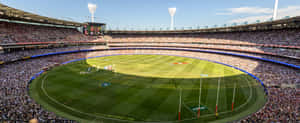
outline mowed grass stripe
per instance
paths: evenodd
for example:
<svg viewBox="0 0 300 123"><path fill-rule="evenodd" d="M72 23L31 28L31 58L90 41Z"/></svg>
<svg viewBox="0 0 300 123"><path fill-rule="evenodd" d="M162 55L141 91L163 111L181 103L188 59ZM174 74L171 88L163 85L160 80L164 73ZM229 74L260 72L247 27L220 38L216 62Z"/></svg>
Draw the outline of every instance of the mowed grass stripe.
<svg viewBox="0 0 300 123"><path fill-rule="evenodd" d="M90 97L96 99L92 101L94 101L94 103L90 103L89 107L94 108L96 108L90 113L94 113L96 114L98 113L103 114L107 114L111 109L113 107L116 105L118 105L120 102L121 101L125 99L131 95L135 94L135 93L140 90L136 88L130 88L122 86L117 85L113 85L114 87L107 88L103 88L104 91L98 92L97 95L93 95ZM96 109L102 109L100 110L94 110Z"/></svg>
<svg viewBox="0 0 300 123"><path fill-rule="evenodd" d="M183 58L177 58L179 59L174 59L168 60L167 65L155 66L150 67L152 68L148 68L152 70L150 72L155 75L161 75L159 74L168 75L171 77L174 77L172 76L174 72L175 73L176 73L181 70L176 69L178 68L182 68L179 66L174 65L171 63L168 62L172 60L175 62ZM171 66L173 68L171 69L175 69L174 70L170 70ZM153 70L155 71L152 71Z"/></svg>
<svg viewBox="0 0 300 123"><path fill-rule="evenodd" d="M153 62L152 62L150 66L143 68L144 69L139 72L147 72L152 73L156 71L160 71L154 68L158 68L163 66L161 65L163 65L170 62L171 61L177 60L175 59L177 58L170 56L166 56L166 58ZM167 65L166 66L167 68Z"/></svg>
<svg viewBox="0 0 300 123"><path fill-rule="evenodd" d="M225 69L223 66L220 70L220 89L219 96L220 94L219 99L220 97L219 102L220 104L219 105L220 107L219 112L223 112L228 110L227 107L227 97L228 99L227 93L227 89L225 84L226 84L225 78L224 74L225 76Z"/></svg>
<svg viewBox="0 0 300 123"><path fill-rule="evenodd" d="M227 81L231 81L231 82L235 83L235 80L231 78L225 77L227 78L224 78L225 83L226 81L225 86L226 90L225 91L226 94L225 94L227 98L226 99L226 104L228 104L224 106L226 106L226 110L231 110L231 107L233 95L233 88L235 87L230 87L232 86L228 84Z"/></svg>
<svg viewBox="0 0 300 123"><path fill-rule="evenodd" d="M245 99L251 95L244 95L245 90L246 91L250 91L246 88L248 87L246 87L240 83L238 85L237 83L236 94L236 105L241 105L245 103L247 99Z"/></svg>
<svg viewBox="0 0 300 123"><path fill-rule="evenodd" d="M151 65L148 69L152 70L151 69L151 68L155 68L161 65L164 65L170 63L172 61L177 61L177 60L182 58L177 58L173 56L166 56L166 57L159 60L155 61L152 62Z"/></svg>
<svg viewBox="0 0 300 123"><path fill-rule="evenodd" d="M133 64L131 65L123 66L122 68L126 70L130 70L129 71L134 68L135 70L136 68L137 67ZM157 66L155 65L160 64L168 60L169 59L161 59L163 60L159 60L159 62L155 62L155 64L153 63L152 62L151 66ZM144 67L141 72L143 72L143 70L145 71L152 70L146 67ZM171 59L173 58L168 58ZM133 73L134 73L134 72L133 71Z"/></svg>
<svg viewBox="0 0 300 123"><path fill-rule="evenodd" d="M142 60L136 62L142 64L148 63L146 62L148 61L157 60L157 58L155 56L151 55L146 55L146 57ZM143 57L144 56L138 55L139 57Z"/></svg>
<svg viewBox="0 0 300 123"><path fill-rule="evenodd" d="M145 64L150 64L150 63L158 61L162 59L166 59L164 57L166 56L163 55L148 55L152 57L152 59L149 59L145 61L142 62Z"/></svg>
<svg viewBox="0 0 300 123"><path fill-rule="evenodd" d="M146 57L141 57L134 55L130 56L132 55L120 55L122 56L121 58L115 57L111 56L113 57L108 61L105 61L104 60L105 60L105 57L102 57L103 61L104 61L104 62L103 63L108 65L109 64L116 64L125 63L123 62L127 63L139 61L146 59L148 56ZM92 60L94 59L90 59L88 60ZM100 64L101 66L104 64ZM95 62L98 64L100 63Z"/></svg>
<svg viewBox="0 0 300 123"><path fill-rule="evenodd" d="M228 110L227 107L228 103L227 105L227 99L229 100L227 95L227 91L228 91L226 87L224 82L225 82L223 78L222 77L220 85L221 87L220 86L219 98L219 102L218 106L219 106L218 108L219 112L223 112Z"/></svg>
<svg viewBox="0 0 300 123"><path fill-rule="evenodd" d="M191 68L189 67L194 65L191 64L174 64L173 63L172 68L173 69L171 73L170 71L171 74L169 75L174 78L179 78L176 76L180 75L179 76L183 74L184 72L185 74L185 69L187 69L188 67L189 70L192 70L190 69L189 68ZM174 62L178 62L187 61L186 58L182 58L184 59L179 59L174 61ZM193 59L192 61L194 61Z"/></svg>
<svg viewBox="0 0 300 123"><path fill-rule="evenodd" d="M186 65L185 66L182 70L183 71L178 71L177 75L184 74L184 76L188 76L189 75L185 73L189 73L190 75L190 71L192 71L195 67L194 68L195 64L195 62L196 64L198 60L197 59L193 59L189 62L192 62ZM200 78L200 75L199 76Z"/></svg>
<svg viewBox="0 0 300 123"><path fill-rule="evenodd" d="M152 121L154 120L159 121L159 120L156 119L161 119L160 121L176 121L178 118L177 119L178 109L178 105L175 101L178 100L178 94L174 93L173 93L171 94L170 94L166 100L167 101L165 101L159 105L159 107L152 112L146 119L146 121ZM170 103L170 101L174 101L173 103Z"/></svg>
<svg viewBox="0 0 300 123"><path fill-rule="evenodd" d="M172 76L170 77L174 77L172 78L176 77L177 74L183 72L183 68L184 69L188 66L184 65L186 66L181 66L173 65L175 66L171 66L176 68L172 68L175 70L170 70L166 73ZM186 61L181 58L179 60L179 58L175 60L174 61L174 62L181 61ZM160 71L163 71L163 69L170 69L166 64L166 67L163 67ZM174 81L179 81L177 80L171 80L169 81L168 82L168 83L172 83ZM157 84L162 82L160 81L156 81ZM177 85L179 85L181 84L178 82L176 82L180 84ZM183 82L184 81L180 82L183 83ZM161 72L157 72L159 73ZM157 74L156 72L155 74Z"/></svg>
<svg viewBox="0 0 300 123"><path fill-rule="evenodd" d="M120 58L112 56L111 57L109 61L104 61L105 59L105 57L100 57L102 58L104 62L100 61L104 64L100 64L101 66L105 65L116 64L127 63L134 62L146 59L148 57L141 57L134 55L130 56L132 55L121 55L122 57ZM94 62L98 65L100 63ZM89 59L92 60L94 59Z"/></svg>
<svg viewBox="0 0 300 123"><path fill-rule="evenodd" d="M130 115L130 111L131 112L141 103L148 98L151 98L155 93L158 89L145 88L141 88L143 89L140 89L134 93L132 94L134 95L130 95L126 98L123 98L123 100L119 100L119 103L113 106L109 112L107 112L113 114L115 111L117 114L124 115Z"/></svg>
<svg viewBox="0 0 300 123"><path fill-rule="evenodd" d="M52 97L57 98L55 99L59 101L59 102L72 107L78 110L78 109L82 109L79 107L85 106L83 107L87 106L83 104L87 103L89 103L84 101L86 100L81 100L84 98L80 95L83 95L82 91L80 94L77 93L81 91L77 91L74 87L74 91L71 91L67 89L64 89L65 92L64 93L56 94L52 94L48 92L51 96ZM74 94L78 95L76 97L78 98L73 98L71 99L67 97L69 97L74 95ZM56 95L61 95L58 97L56 97ZM74 106L76 105L81 105L79 106ZM61 92L60 90L59 92ZM83 101L85 102L82 102Z"/></svg>
<svg viewBox="0 0 300 123"><path fill-rule="evenodd" d="M163 103L166 99L174 90L162 89L158 89L153 95L151 98L148 98L144 100L139 104L138 105L134 110L132 110L130 114L133 114L135 116L140 117L140 120L144 120L148 118L149 116L150 115L159 107L161 103ZM145 108L146 107L148 108Z"/></svg>
<svg viewBox="0 0 300 123"><path fill-rule="evenodd" d="M75 94L76 94L76 98L72 98L74 99L73 103L69 104L70 106L75 107L77 108L75 109L82 109L81 111L93 113L89 111L94 108L89 108L90 105L91 107L93 103L97 103L97 99L102 99L101 102L102 104L104 101L108 101L110 105L111 103L112 105L113 101L109 101L110 100L110 97L109 97L105 95L109 95L106 93L110 91L106 89L107 90L98 89L100 88L96 87L92 89L90 89L86 87L81 87L82 90L84 90L85 91L78 90L79 89L72 91L77 93L70 93L70 95L66 95L66 98ZM90 104L89 106L85 105L81 105L84 104ZM87 107L83 109L80 107ZM112 92L114 90L113 88Z"/></svg>
<svg viewBox="0 0 300 123"><path fill-rule="evenodd" d="M113 61L118 62L116 61L127 60L127 57L125 55L121 55L118 57L111 56L103 57L102 57L90 59L85 60L84 63L89 64L87 65L93 64L97 64L97 66L104 66L110 64L112 64Z"/></svg>
<svg viewBox="0 0 300 123"><path fill-rule="evenodd" d="M78 93L85 90L78 89L78 85L83 86L89 86L91 84L97 83L97 81L96 80L92 80L84 77L77 78L79 79L72 80L66 79L73 76L67 73L65 74L62 73L63 76L50 76L46 79L50 81L48 83L46 80L45 84L47 92L51 93L55 95L62 95L70 93L68 92L76 91L76 93ZM65 93L59 93L62 88L66 89ZM83 81L86 83L81 83ZM68 90L68 89L72 89L73 90ZM63 83L60 82L63 81ZM67 87L69 88L64 88ZM59 80L61 81L58 81Z"/></svg>
<svg viewBox="0 0 300 123"><path fill-rule="evenodd" d="M242 97L245 97L243 99L244 101L242 102L245 102L249 99L247 98L253 98L249 96L251 96L252 95L253 97L252 93L253 93L253 89L251 93L251 87L252 89L250 82L247 77L242 77L244 78L239 77L239 78L241 81L245 81L243 85L240 84L240 88L238 89L242 92L240 92ZM245 86L246 85L248 86ZM241 89L242 88L244 89Z"/></svg>
<svg viewBox="0 0 300 123"><path fill-rule="evenodd" d="M155 59L155 57L148 55L144 55L146 56L142 57L139 55L126 55L128 60L129 59L131 60L122 61L120 62L124 62L131 63L133 62L140 63L138 62L143 63L143 61L150 59Z"/></svg>
<svg viewBox="0 0 300 123"><path fill-rule="evenodd" d="M204 97L207 97L203 99L205 100L205 105L208 107L212 114L213 112L214 114L214 108L216 104L215 105L216 93L217 93L216 90L217 92L216 88L210 86L213 85L214 85L218 82L214 82L218 80L216 79L204 79L207 80L211 80L209 81L204 81L203 84L203 88L206 88L203 90L206 90L205 93ZM205 66L205 70L209 72L206 73L212 73L210 72L214 70L214 65L212 64L208 64ZM213 88L215 89L210 89ZM208 76L210 76L209 74Z"/></svg>
<svg viewBox="0 0 300 123"><path fill-rule="evenodd" d="M145 62L147 62L147 61L157 60L157 57L154 56L152 55L145 55L143 56L143 55L138 55L138 57L142 58L142 60L136 60L135 62L137 62L137 63L142 63L142 64L145 64ZM131 57L131 56L130 56ZM131 59L132 59L132 58Z"/></svg>
<svg viewBox="0 0 300 123"><path fill-rule="evenodd" d="M128 107L124 107L113 113L110 113L110 112L112 109L114 107L124 100L128 97L135 94L136 92L140 90L141 89L133 88L135 89L122 86L116 87L114 86L119 86L117 85L113 85L114 87L110 87L113 89L109 89L108 93L102 93L102 95L105 94L105 97L110 98L107 100L103 100L99 99L99 103L97 105L96 103L90 106L93 107L99 107L96 109L101 109L100 111L96 110L94 112L95 114L98 113L113 115L118 115L122 116L119 112L127 108ZM117 89L118 87L118 90L114 90ZM94 97L97 98L97 96Z"/></svg>
<svg viewBox="0 0 300 123"><path fill-rule="evenodd" d="M174 121L178 119L177 117L178 115L179 96L179 91L178 89L176 90L169 90L173 92L169 94L167 98L165 98L164 102L160 103L160 104L156 109L152 109L155 111L150 114L146 120L147 121L151 121L151 119L164 119L161 121ZM173 103L170 103L171 102Z"/></svg>
<svg viewBox="0 0 300 123"><path fill-rule="evenodd" d="M199 76L199 78L202 78L201 75L203 72L204 67L205 67L207 62L204 62L200 60L196 60L194 63L194 68L189 72L192 73L193 73Z"/></svg>
<svg viewBox="0 0 300 123"><path fill-rule="evenodd" d="M211 81L209 82L205 82L204 87L204 89L205 87L207 91L206 95L207 93L205 101L205 105L208 107L211 112L209 112L214 114L215 112L216 101L217 93L217 89L215 88L210 88L211 82ZM218 81L218 79L212 79L212 81ZM209 88L206 88L207 87Z"/></svg>

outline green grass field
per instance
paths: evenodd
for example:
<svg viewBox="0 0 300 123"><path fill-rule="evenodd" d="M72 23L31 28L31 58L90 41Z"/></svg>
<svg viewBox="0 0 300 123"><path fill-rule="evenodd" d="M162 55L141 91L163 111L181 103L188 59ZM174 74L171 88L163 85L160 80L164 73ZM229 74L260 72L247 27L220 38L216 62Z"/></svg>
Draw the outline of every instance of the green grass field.
<svg viewBox="0 0 300 123"><path fill-rule="evenodd" d="M233 68L215 63L202 60L176 56L154 55L119 55L115 56L111 56L95 58L74 62L54 68L34 80L30 86L30 95L40 104L46 109L64 117L86 123L95 122L113 123L118 122L185 122L189 123L202 121L209 122L225 122L238 120L260 109L266 102L265 96L262 87L252 78L246 74ZM217 101L218 89L219 87L218 108L218 117L216 118L215 108ZM202 110L198 119L197 112L200 97ZM106 70L103 67L112 65L114 71ZM178 120L178 113L181 109L181 121ZM234 101L234 110L231 111L233 99Z"/></svg>

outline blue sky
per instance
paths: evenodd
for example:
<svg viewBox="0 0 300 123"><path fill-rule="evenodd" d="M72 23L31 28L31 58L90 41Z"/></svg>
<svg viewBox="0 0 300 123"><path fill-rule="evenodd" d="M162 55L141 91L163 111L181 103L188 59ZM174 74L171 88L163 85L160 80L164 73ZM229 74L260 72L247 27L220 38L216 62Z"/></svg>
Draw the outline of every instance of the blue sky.
<svg viewBox="0 0 300 123"><path fill-rule="evenodd" d="M234 22L241 23L245 21L253 22L258 19L262 20L266 20L270 18L272 14L274 4L274 0L0 0L0 2L12 7L42 15L62 19L83 22L89 21L88 15L90 16L87 6L88 3L92 3L97 4L98 8L95 14L96 18L96 21L106 23L113 28L116 27L125 28L123 27L132 28L130 27L139 28L168 27L170 22L170 17L168 13L168 7L176 7L177 11L175 17L175 26L178 27L193 27L198 26L231 24ZM279 11L278 15L280 19L285 16L293 16L300 15L300 0L279 0Z"/></svg>

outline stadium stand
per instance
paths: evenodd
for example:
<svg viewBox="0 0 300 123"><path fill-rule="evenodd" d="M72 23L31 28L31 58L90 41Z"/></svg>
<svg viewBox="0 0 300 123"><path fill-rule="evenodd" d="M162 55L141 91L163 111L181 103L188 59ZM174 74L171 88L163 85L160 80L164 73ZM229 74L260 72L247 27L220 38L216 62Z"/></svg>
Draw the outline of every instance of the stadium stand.
<svg viewBox="0 0 300 123"><path fill-rule="evenodd" d="M274 60L297 65L300 65L299 59L300 55L300 42L299 17L271 22L224 28L196 30L181 30L172 32L166 31L150 31L146 32L124 31L110 31L104 37L93 37L85 36L73 28L82 24L43 17L5 6L0 4L0 17L4 19L11 19L20 21L56 25L54 26L36 25L11 22L0 22L0 105L0 122L27 122L35 117L41 122L76 122L58 116L55 114L46 110L29 97L28 90L28 85L31 77L45 68L68 61L75 59L104 55L123 54L158 54L175 55L195 57L225 63L245 70L260 78L265 84L268 91L268 100L266 104L262 109L247 117L235 122L290 122L294 123L299 121L299 100L296 96L299 94L294 86L300 84L300 74L299 69L289 67L279 64L275 64L269 61L265 61L215 53L186 51L185 49L193 50L198 49L212 52L235 53L235 54ZM157 48L155 49L141 49L137 50L129 48ZM19 16L14 16L8 12L19 14ZM161 48L174 48L169 50ZM24 17L24 12L29 16ZM42 54L48 54L45 58ZM69 27L58 27L58 25L63 26ZM281 25L280 27L271 25ZM14 50L19 48L21 51Z"/></svg>
<svg viewBox="0 0 300 123"><path fill-rule="evenodd" d="M77 41L88 40L87 36L84 35L76 30L77 29L68 28L56 29L59 27L49 27L30 25L12 23L2 22L0 24L0 28L1 36L0 34L1 40L1 44L10 44L14 43L16 44L30 42L41 42L39 41L48 42L52 41L56 42L73 41Z"/></svg>
<svg viewBox="0 0 300 123"><path fill-rule="evenodd" d="M242 32L222 32L214 33L184 34L180 34L180 33L175 35L173 34L163 35L165 34L153 34L153 37L152 35L142 34L136 33L138 34L127 34L127 36L125 31L122 35L121 33L116 34L112 33L111 38L112 41L118 41L121 39L125 41L127 40L135 42L143 41L147 41L149 42L153 41L158 42L188 42L211 43L221 43L225 44L248 45L256 45L261 46L262 44L267 45L271 45L278 46L282 45L291 46L299 46L299 29L279 29L275 30L256 31ZM253 35L251 36L248 35Z"/></svg>
<svg viewBox="0 0 300 123"><path fill-rule="evenodd" d="M70 42L70 41L74 42L81 41L91 41L96 38L87 36L78 31L76 28L72 28L52 27L43 26L24 24L12 23L4 22L0 22L0 40L1 40L0 44L7 44L5 45L11 44L9 45L16 44L42 44L47 42L52 43Z"/></svg>

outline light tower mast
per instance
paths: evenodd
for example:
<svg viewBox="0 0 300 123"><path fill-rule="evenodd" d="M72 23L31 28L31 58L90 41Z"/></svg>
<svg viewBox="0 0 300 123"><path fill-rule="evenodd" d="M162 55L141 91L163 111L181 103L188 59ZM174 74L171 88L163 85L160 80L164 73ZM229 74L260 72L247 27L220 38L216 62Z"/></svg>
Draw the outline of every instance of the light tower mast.
<svg viewBox="0 0 300 123"><path fill-rule="evenodd" d="M91 14L91 21L93 24L94 21L94 17L95 19L94 15L95 11L96 11L97 5L96 4L88 3L88 7L89 11Z"/></svg>
<svg viewBox="0 0 300 123"><path fill-rule="evenodd" d="M273 20L276 20L277 19L278 5L278 0L275 0L274 11L273 16Z"/></svg>
<svg viewBox="0 0 300 123"><path fill-rule="evenodd" d="M174 17L176 12L176 8L168 8L169 13L171 17L171 19L170 30L174 30Z"/></svg>

